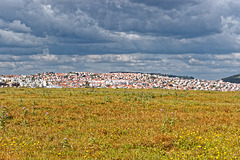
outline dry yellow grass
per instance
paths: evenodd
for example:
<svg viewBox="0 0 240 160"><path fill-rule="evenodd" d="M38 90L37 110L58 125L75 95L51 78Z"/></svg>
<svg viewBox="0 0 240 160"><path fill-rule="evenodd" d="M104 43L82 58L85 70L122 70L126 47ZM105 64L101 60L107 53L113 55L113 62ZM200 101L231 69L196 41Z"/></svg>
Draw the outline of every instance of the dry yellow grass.
<svg viewBox="0 0 240 160"><path fill-rule="evenodd" d="M164 90L155 89L151 90L101 89L26 89L2 88L0 92L1 117L0 124L1 129L0 134L0 159L110 159L202 159L238 159L240 155L240 92L219 92L197 91L186 91Z"/></svg>

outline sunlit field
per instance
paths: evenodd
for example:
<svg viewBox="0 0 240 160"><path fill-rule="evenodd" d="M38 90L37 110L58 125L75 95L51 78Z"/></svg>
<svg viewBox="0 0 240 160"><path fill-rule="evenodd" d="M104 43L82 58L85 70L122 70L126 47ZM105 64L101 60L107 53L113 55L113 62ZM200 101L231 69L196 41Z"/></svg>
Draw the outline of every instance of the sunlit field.
<svg viewBox="0 0 240 160"><path fill-rule="evenodd" d="M240 156L240 92L224 92L190 91L164 90L159 89L145 90L109 89L33 89L8 88L2 88L0 91L0 159L110 159L238 159Z"/></svg>

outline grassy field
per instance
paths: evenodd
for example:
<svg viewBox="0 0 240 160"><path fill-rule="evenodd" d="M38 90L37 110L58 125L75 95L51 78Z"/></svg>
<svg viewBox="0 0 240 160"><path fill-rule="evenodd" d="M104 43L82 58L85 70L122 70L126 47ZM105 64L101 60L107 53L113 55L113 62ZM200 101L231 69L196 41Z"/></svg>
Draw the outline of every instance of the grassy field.
<svg viewBox="0 0 240 160"><path fill-rule="evenodd" d="M24 89L4 88L0 90L0 159L110 159L238 159L240 156L240 92L224 92L190 91L164 90L156 89L151 90L101 89Z"/></svg>

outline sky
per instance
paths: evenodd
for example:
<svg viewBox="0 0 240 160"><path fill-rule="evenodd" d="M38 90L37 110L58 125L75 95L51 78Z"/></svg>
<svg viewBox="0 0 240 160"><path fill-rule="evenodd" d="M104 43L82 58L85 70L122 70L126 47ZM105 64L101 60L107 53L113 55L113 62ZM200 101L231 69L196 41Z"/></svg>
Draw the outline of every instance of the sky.
<svg viewBox="0 0 240 160"><path fill-rule="evenodd" d="M66 73L71 71L82 72L92 72L97 73L121 71L126 72L161 73L168 74L192 76L199 79L215 80L240 73L240 1L234 0L115 0L1 0L0 7L0 74L34 74L46 72L57 72Z"/></svg>

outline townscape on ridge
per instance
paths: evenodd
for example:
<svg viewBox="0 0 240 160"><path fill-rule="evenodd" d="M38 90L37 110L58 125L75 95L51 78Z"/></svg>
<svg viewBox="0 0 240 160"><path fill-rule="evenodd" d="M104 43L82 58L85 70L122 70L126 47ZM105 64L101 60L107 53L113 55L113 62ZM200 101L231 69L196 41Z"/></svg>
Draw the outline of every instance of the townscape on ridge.
<svg viewBox="0 0 240 160"><path fill-rule="evenodd" d="M145 89L159 88L164 89L189 90L196 90L219 91L240 91L240 84L225 82L221 80L212 81L212 80L186 79L181 78L177 77L171 77L154 74L140 73L102 73L80 72L59 73L49 72L32 75L0 75L0 87L17 87L40 88L122 88Z"/></svg>

